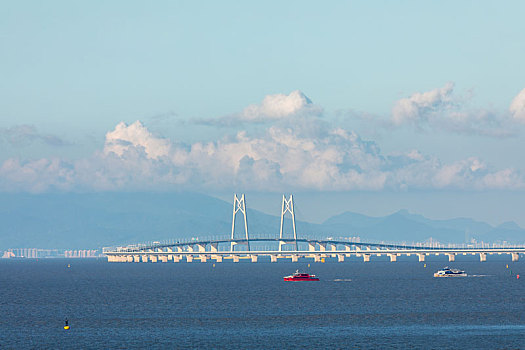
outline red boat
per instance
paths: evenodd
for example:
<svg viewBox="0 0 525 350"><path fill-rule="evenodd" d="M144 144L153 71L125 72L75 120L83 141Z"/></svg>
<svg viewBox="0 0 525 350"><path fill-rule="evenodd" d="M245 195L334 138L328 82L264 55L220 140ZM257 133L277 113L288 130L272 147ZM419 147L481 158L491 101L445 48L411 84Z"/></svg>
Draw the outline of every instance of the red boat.
<svg viewBox="0 0 525 350"><path fill-rule="evenodd" d="M287 276L284 277L284 281L319 281L319 277L318 279L315 275L311 275L306 273L299 273L299 271L297 269L296 271L293 275Z"/></svg>

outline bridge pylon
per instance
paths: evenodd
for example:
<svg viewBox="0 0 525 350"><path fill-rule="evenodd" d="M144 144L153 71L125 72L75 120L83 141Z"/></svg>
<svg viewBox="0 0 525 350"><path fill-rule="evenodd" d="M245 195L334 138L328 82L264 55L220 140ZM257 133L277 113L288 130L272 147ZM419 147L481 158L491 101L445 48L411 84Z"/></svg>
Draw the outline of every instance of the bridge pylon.
<svg viewBox="0 0 525 350"><path fill-rule="evenodd" d="M282 246L286 244L295 244L295 250L298 251L297 238L295 220L294 205L293 201L293 197L291 194L288 200L285 195L283 195L282 202L281 218L280 231L279 251L282 251ZM290 213L292 221L293 239L294 240L290 240L283 237L283 231L284 217L286 213Z"/></svg>
<svg viewBox="0 0 525 350"><path fill-rule="evenodd" d="M238 244L246 244L248 252L250 250L248 230L246 210L245 200L245 196L243 193L240 198L234 193L233 206L232 228L231 235L231 245L230 250L234 252L234 246ZM244 226L245 236L246 242L236 242L234 236L235 232L235 228L236 214L240 211L243 215L244 221Z"/></svg>

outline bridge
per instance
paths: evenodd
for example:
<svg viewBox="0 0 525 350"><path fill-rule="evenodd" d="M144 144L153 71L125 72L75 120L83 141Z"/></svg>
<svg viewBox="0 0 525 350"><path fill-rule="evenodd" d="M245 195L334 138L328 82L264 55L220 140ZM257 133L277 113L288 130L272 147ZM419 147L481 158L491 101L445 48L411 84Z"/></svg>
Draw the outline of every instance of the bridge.
<svg viewBox="0 0 525 350"><path fill-rule="evenodd" d="M228 260L235 262L246 259L252 262L258 262L261 257L272 261L285 260L296 262L300 259L311 259L315 262L323 262L329 257L341 262L350 257L360 257L365 262L369 262L372 256L386 256L394 263L399 256L414 256L423 263L428 255L446 255L449 261L455 261L457 255L478 255L481 262L486 261L488 255L510 255L512 261L518 261L520 254L525 254L525 246L500 246L484 244L480 247L466 246L440 245L434 246L397 244L369 243L361 242L354 238L342 239L307 239L297 238L293 198L291 194L289 198L283 195L281 215L281 223L279 237L248 237L248 222L246 213L245 196L234 195L233 207L232 229L231 236L220 239L209 239L203 240L195 239L165 243L155 242L151 244L130 245L123 247L116 247L104 248L103 252L107 257L109 262L165 262L191 262L195 261L206 262L210 261L221 262ZM238 213L242 214L244 233L243 237L235 237L235 229L236 217ZM286 237L283 229L286 214L291 214L292 234ZM268 245L272 245L272 249L261 249Z"/></svg>

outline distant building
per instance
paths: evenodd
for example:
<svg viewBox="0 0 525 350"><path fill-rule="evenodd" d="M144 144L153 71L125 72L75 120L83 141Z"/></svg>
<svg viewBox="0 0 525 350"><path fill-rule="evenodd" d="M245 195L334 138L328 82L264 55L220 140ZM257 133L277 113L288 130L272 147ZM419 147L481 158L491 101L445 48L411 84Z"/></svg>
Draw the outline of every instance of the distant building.
<svg viewBox="0 0 525 350"><path fill-rule="evenodd" d="M91 258L98 257L98 255L99 255L97 250L67 250L65 251L64 252L64 257L69 258Z"/></svg>
<svg viewBox="0 0 525 350"><path fill-rule="evenodd" d="M92 258L99 257L100 255L97 250L68 250L50 249L28 248L11 248L3 252L2 258L26 258L30 259L45 258Z"/></svg>

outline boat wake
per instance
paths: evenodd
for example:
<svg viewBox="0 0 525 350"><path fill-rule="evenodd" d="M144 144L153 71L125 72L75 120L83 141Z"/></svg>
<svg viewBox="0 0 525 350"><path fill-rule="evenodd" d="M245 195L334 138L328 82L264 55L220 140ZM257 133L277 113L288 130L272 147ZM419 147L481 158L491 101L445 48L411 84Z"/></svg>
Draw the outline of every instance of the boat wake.
<svg viewBox="0 0 525 350"><path fill-rule="evenodd" d="M491 277L495 275L493 275L468 275L468 277Z"/></svg>
<svg viewBox="0 0 525 350"><path fill-rule="evenodd" d="M334 279L335 282L349 282L353 280L350 279Z"/></svg>

